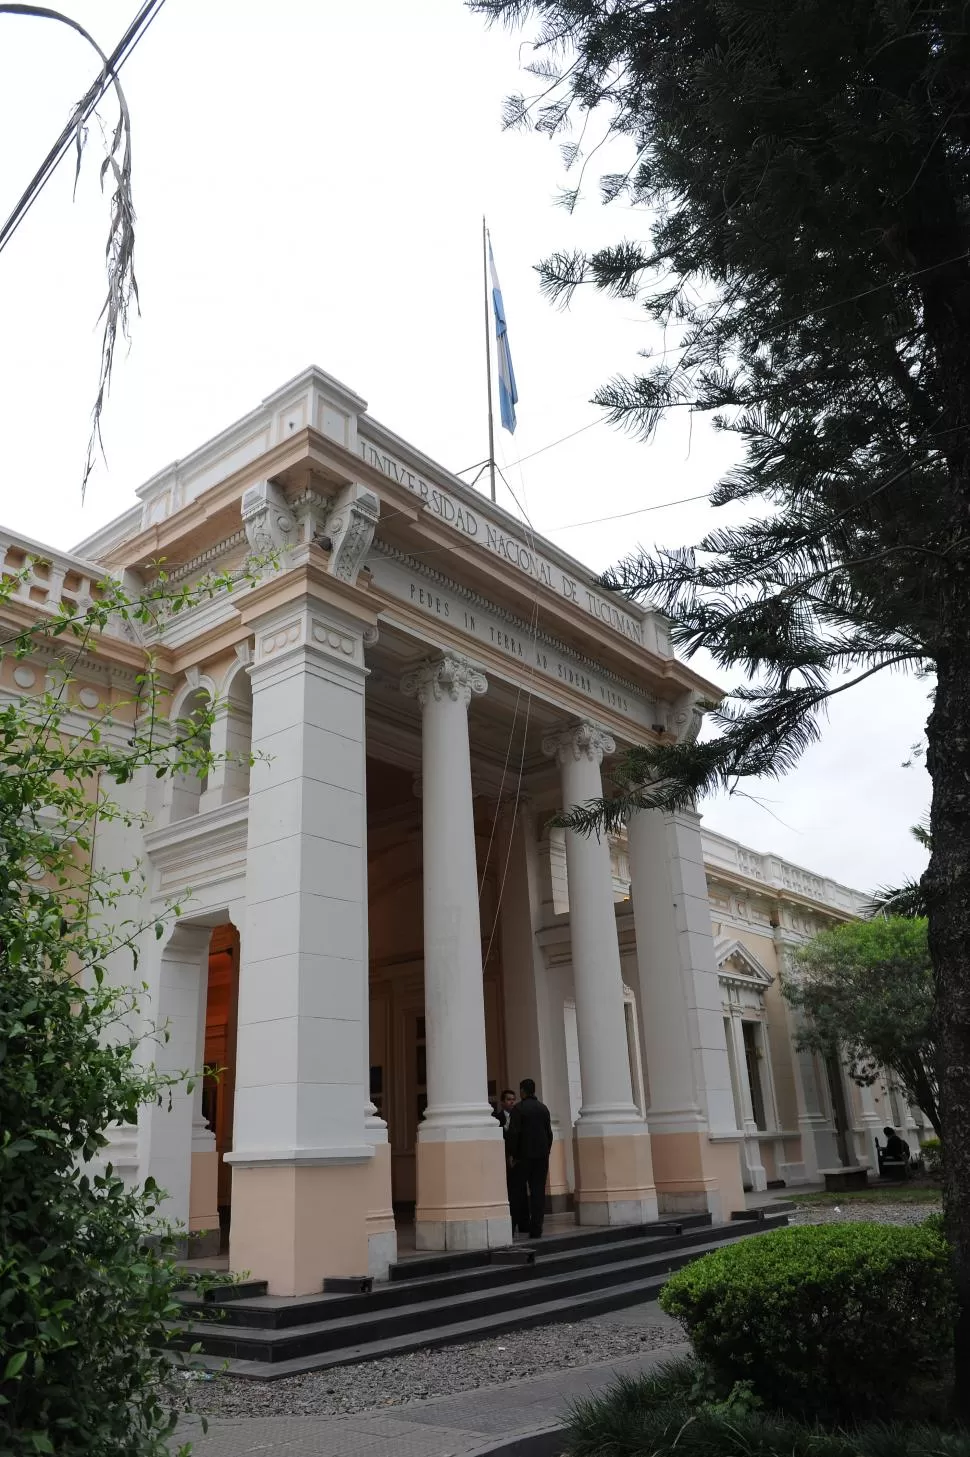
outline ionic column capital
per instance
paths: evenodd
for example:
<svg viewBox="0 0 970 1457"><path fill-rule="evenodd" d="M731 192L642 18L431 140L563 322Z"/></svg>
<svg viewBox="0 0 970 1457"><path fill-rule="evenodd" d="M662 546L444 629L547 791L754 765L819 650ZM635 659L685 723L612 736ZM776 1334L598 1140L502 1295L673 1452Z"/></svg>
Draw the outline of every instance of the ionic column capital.
<svg viewBox="0 0 970 1457"><path fill-rule="evenodd" d="M613 737L590 721L583 721L560 730L545 737L542 742L542 750L544 754L555 759L561 767L570 761L577 762L584 758L599 766L605 757L617 752Z"/></svg>
<svg viewBox="0 0 970 1457"><path fill-rule="evenodd" d="M447 698L454 702L470 703L472 695L483 695L487 690L487 680L484 674L473 666L466 658L450 652L428 660L401 678L400 690L407 697L415 697L422 708L432 701L439 702Z"/></svg>

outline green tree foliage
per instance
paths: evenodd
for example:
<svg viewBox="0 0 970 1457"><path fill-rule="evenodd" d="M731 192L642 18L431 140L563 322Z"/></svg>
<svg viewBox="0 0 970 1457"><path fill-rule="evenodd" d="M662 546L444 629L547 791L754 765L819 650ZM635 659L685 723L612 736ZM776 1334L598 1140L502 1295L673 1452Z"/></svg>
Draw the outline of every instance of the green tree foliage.
<svg viewBox="0 0 970 1457"><path fill-rule="evenodd" d="M174 1290L183 1281L167 1251L160 1192L152 1183L127 1191L102 1158L110 1125L136 1122L141 1105L170 1097L180 1079L158 1074L139 1051L146 1030L136 1009L138 947L165 933L165 925L126 917L139 876L135 865L116 875L97 869L96 836L110 822L136 823L142 815L124 805L118 786L178 772L204 774L212 762L204 713L170 727L161 723L155 675L149 662L138 684L137 718L128 722L122 705L81 728L72 710L72 667L110 621L126 621L136 634L157 627L161 618L233 585L229 578L213 578L200 588L173 588L163 575L140 602L106 581L87 612L63 607L56 616L12 634L0 646L0 656L46 655L54 681L44 693L0 708L0 1452L16 1454L56 1453L58 1457L146 1457L168 1451L173 1419L160 1400ZM21 608L10 600L18 581L0 582L0 610L13 622Z"/></svg>
<svg viewBox="0 0 970 1457"><path fill-rule="evenodd" d="M792 970L784 979L784 992L791 1005L805 1014L805 1028L799 1043L826 1053L837 1050L848 1062L850 1074L861 1085L872 1085L883 1067L895 1073L911 1101L920 1107L940 1134L935 1029L935 993L925 920L894 916L847 923L823 932L792 953Z"/></svg>
<svg viewBox="0 0 970 1457"><path fill-rule="evenodd" d="M926 898L922 882L909 879L898 885L880 888L872 898L871 907L872 913L900 916L925 918L927 914ZM911 826L911 834L926 851L932 852L932 838L926 824Z"/></svg>
<svg viewBox="0 0 970 1457"><path fill-rule="evenodd" d="M711 492L711 505L743 507L742 524L714 527L696 545L634 552L607 575L605 584L633 597L647 597L671 618L674 646L688 656L703 648L741 679L712 716L715 737L633 749L618 768L615 796L570 810L566 822L588 832L620 821L636 807L683 805L705 791L787 771L820 733L828 701L873 675L905 669L936 674L927 734L932 854L924 885L938 1001L942 1114L947 1152L944 1199L960 1308L956 1347L959 1371L970 1370L970 779L970 17L958 0L800 0L796 5L741 0L468 0L493 22L534 23L533 95L511 98L507 119L564 138L564 164L581 180L607 135L628 143L622 169L602 179L604 196L628 204L627 227L643 208L640 234L590 253L558 252L539 267L548 296L565 302L584 285L640 305L665 328L663 350L634 375L614 378L596 396L612 421L646 438L670 410L707 413L739 442L741 458ZM970 1416L970 1381L957 1383Z"/></svg>

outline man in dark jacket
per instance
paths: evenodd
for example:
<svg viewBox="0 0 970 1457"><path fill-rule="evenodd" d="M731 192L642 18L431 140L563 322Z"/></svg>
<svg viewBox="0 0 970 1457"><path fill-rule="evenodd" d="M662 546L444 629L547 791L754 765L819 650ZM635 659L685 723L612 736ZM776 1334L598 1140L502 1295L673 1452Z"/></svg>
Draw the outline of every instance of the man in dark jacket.
<svg viewBox="0 0 970 1457"><path fill-rule="evenodd" d="M512 1110L506 1137L506 1151L511 1167L513 1229L537 1238L542 1234L545 1206L545 1194L550 1153L553 1141L550 1111L536 1096L536 1085L533 1079L523 1079L520 1085L520 1101Z"/></svg>

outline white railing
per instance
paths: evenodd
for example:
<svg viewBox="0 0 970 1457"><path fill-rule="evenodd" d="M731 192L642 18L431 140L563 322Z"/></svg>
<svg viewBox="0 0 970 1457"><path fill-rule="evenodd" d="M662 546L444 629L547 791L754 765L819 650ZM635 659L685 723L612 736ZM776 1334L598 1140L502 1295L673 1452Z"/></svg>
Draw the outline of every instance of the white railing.
<svg viewBox="0 0 970 1457"><path fill-rule="evenodd" d="M822 877L772 854L763 855L726 837L702 828L702 840L705 865L712 870L723 869L770 887L786 891L834 908L851 915L863 914L867 898L861 893L826 877Z"/></svg>
<svg viewBox="0 0 970 1457"><path fill-rule="evenodd" d="M86 611L97 598L99 585L107 577L104 568L60 552L25 537L0 532L0 577L18 579L10 599L54 614L65 604L73 604L79 613ZM110 623L106 630L124 636L119 624Z"/></svg>

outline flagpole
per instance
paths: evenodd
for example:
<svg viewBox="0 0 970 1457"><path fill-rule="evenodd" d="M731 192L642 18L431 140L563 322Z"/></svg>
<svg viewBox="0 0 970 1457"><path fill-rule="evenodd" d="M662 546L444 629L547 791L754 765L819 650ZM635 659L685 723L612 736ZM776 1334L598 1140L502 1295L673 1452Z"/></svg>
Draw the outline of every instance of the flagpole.
<svg viewBox="0 0 970 1457"><path fill-rule="evenodd" d="M488 445L490 480L490 493L492 502L496 502L496 466L495 462L491 346L491 312L489 304L489 277L486 220L483 214L482 233L486 360L487 378L488 418Z"/></svg>

